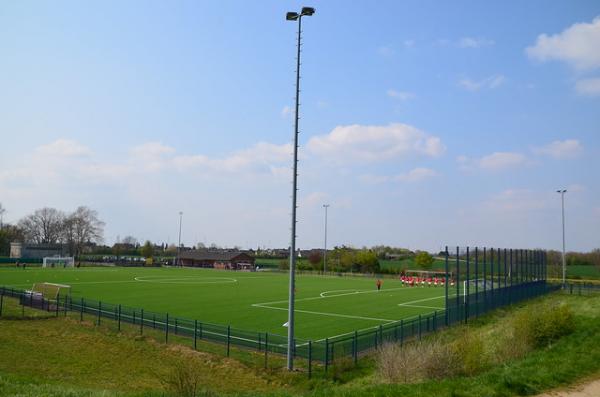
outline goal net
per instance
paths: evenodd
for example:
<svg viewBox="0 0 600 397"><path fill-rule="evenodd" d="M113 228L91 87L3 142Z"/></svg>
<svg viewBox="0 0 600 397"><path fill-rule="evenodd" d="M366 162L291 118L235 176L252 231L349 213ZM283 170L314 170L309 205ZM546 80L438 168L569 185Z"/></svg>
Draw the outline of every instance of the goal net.
<svg viewBox="0 0 600 397"><path fill-rule="evenodd" d="M42 265L44 268L49 267L53 268L56 267L74 267L74 257L44 257L43 260L43 265Z"/></svg>
<svg viewBox="0 0 600 397"><path fill-rule="evenodd" d="M45 283L37 283L33 284L31 291L32 294L39 294L44 298L50 300L56 300L59 295L62 296L70 295L71 290L71 286L63 284L51 283L43 282Z"/></svg>
<svg viewBox="0 0 600 397"><path fill-rule="evenodd" d="M471 294L480 293L492 290L492 285L493 283L491 279L481 278L476 279L471 279L463 281L462 285L463 291L462 289L463 297L465 303L467 299L467 295Z"/></svg>

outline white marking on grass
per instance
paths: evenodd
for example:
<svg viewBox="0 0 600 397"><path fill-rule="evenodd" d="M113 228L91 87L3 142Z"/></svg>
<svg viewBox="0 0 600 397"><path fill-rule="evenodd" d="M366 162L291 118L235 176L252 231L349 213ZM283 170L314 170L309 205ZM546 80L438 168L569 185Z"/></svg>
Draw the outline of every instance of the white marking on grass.
<svg viewBox="0 0 600 397"><path fill-rule="evenodd" d="M221 284L236 283L239 281L237 279L224 277L199 277L195 276L189 277L176 277L154 276L143 276L139 277L135 277L134 281L145 282L163 284L192 284L196 285L201 284Z"/></svg>
<svg viewBox="0 0 600 397"><path fill-rule="evenodd" d="M352 294L358 294L359 292L359 290L347 289L343 289L345 290L335 290L322 292L320 293L320 297L330 297L348 295L346 294L334 294L337 292L344 292L353 291Z"/></svg>
<svg viewBox="0 0 600 397"><path fill-rule="evenodd" d="M377 318L360 316L340 314L336 313L320 312L303 310L295 309L294 312L304 313L311 314L327 316L347 318L366 320L382 322L392 322L396 320ZM253 304L250 306L263 308L267 309L287 311L289 310L287 308L283 308L258 304Z"/></svg>

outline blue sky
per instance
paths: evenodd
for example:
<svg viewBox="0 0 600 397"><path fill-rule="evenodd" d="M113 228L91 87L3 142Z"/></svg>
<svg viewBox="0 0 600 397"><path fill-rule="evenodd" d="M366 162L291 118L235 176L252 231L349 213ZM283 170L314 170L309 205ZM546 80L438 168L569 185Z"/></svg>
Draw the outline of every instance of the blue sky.
<svg viewBox="0 0 600 397"><path fill-rule="evenodd" d="M302 75L298 244L302 249L323 245L323 203L329 203L329 243L359 246L381 244L436 250L447 244L534 248L560 248L560 201L556 188L567 187L567 244L569 249L584 250L600 247L600 4L596 1L460 2L392 1L368 2L316 1L312 3L265 1L252 5L246 2L42 2L19 1L0 4L0 131L2 147L0 162L0 203L7 209L5 220L12 222L40 207L50 206L69 211L82 204L96 209L106 223L105 242L128 235L160 242L176 242L179 210L184 212L183 242L249 247L264 246L287 247L289 239L296 25L285 21L285 12L308 4L317 8L315 16L305 19Z"/></svg>

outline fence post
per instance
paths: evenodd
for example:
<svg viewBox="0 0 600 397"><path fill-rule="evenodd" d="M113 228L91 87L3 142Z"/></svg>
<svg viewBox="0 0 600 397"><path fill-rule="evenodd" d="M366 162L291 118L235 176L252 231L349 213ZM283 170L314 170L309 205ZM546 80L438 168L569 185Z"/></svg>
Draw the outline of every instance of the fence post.
<svg viewBox="0 0 600 397"><path fill-rule="evenodd" d="M100 325L101 319L101 311L102 313L101 305L101 301L99 301L98 304L97 315L98 313L97 324L98 325Z"/></svg>
<svg viewBox="0 0 600 397"><path fill-rule="evenodd" d="M264 360L264 368L266 369L268 365L268 332L266 332L265 335L265 346L264 353L265 351Z"/></svg>
<svg viewBox="0 0 600 397"><path fill-rule="evenodd" d="M178 333L178 321L176 317L175 319L175 328L174 332L176 336Z"/></svg>
<svg viewBox="0 0 600 397"><path fill-rule="evenodd" d="M437 310L435 310L433 314L433 319L432 324L433 330L435 333L437 326Z"/></svg>
<svg viewBox="0 0 600 397"><path fill-rule="evenodd" d="M329 358L329 341L327 337L325 340L325 372L329 371L328 370Z"/></svg>
<svg viewBox="0 0 600 397"><path fill-rule="evenodd" d="M383 343L383 328L382 324L380 324L379 329L379 344L382 345Z"/></svg>
<svg viewBox="0 0 600 397"><path fill-rule="evenodd" d="M404 329L403 319L401 319L400 322L400 344L402 347L403 343ZM448 320L448 315L446 314L446 320ZM448 310L446 308L446 313L447 313Z"/></svg>
<svg viewBox="0 0 600 397"><path fill-rule="evenodd" d="M166 313L165 334L165 341L166 345L168 343L169 325L169 315L170 314Z"/></svg>
<svg viewBox="0 0 600 397"><path fill-rule="evenodd" d="M312 374L312 342L310 339L308 342L308 375L309 379L311 378Z"/></svg>
<svg viewBox="0 0 600 397"><path fill-rule="evenodd" d="M55 316L58 317L59 304L60 294L57 294L56 300L55 311Z"/></svg>
<svg viewBox="0 0 600 397"><path fill-rule="evenodd" d="M419 314L418 319L418 335L420 341L422 337L422 325L421 314Z"/></svg>
<svg viewBox="0 0 600 397"><path fill-rule="evenodd" d="M353 354L354 362L355 366L357 364L358 348L358 331L355 330L354 334L353 343Z"/></svg>
<svg viewBox="0 0 600 397"><path fill-rule="evenodd" d="M445 249L445 280L444 284L445 292L445 309L446 307L445 316L445 323L447 327L449 324L449 313L448 306L449 308L448 291L449 286L448 288L449 279L448 275L449 267L449 257L448 246L446 246ZM402 341L402 335L401 337L401 343Z"/></svg>
<svg viewBox="0 0 600 397"><path fill-rule="evenodd" d="M463 293L464 293L466 298L464 303L465 305L465 310L464 314L465 318L465 322L467 324L470 313L469 314L470 296L470 284L469 286L470 278L470 253L468 245L466 248L466 274L465 281L466 281Z"/></svg>
<svg viewBox="0 0 600 397"><path fill-rule="evenodd" d="M140 335L143 335L144 316L144 311L145 310L141 309L140 320Z"/></svg>
<svg viewBox="0 0 600 397"><path fill-rule="evenodd" d="M227 357L231 356L230 355L230 333L231 329L229 324L227 327Z"/></svg>
<svg viewBox="0 0 600 397"><path fill-rule="evenodd" d="M197 350L197 320L194 320L194 350Z"/></svg>
<svg viewBox="0 0 600 397"><path fill-rule="evenodd" d="M84 304L84 300L85 299L81 298L80 307L80 322L84 321L83 320Z"/></svg>
<svg viewBox="0 0 600 397"><path fill-rule="evenodd" d="M4 293L4 289L2 289L2 291L0 295L0 317L2 314L3 301Z"/></svg>
<svg viewBox="0 0 600 397"><path fill-rule="evenodd" d="M122 308L120 303L118 306L118 330L120 333L121 329L121 312Z"/></svg>
<svg viewBox="0 0 600 397"><path fill-rule="evenodd" d="M133 309L132 316L132 321L135 326L136 323L136 311L137 310Z"/></svg>

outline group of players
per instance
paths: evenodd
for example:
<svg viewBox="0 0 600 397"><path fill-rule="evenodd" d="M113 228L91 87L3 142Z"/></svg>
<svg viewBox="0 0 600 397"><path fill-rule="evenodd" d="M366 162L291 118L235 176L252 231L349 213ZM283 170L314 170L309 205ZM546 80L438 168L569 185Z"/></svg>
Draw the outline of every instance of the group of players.
<svg viewBox="0 0 600 397"><path fill-rule="evenodd" d="M435 287L440 286L444 286L446 281L444 277L425 277L411 276L401 275L400 279L403 285L406 285L410 287L419 286L425 287L426 286L433 286ZM449 283L452 286L454 286L454 280L450 278Z"/></svg>

